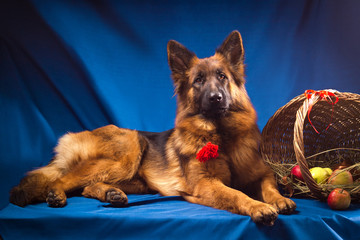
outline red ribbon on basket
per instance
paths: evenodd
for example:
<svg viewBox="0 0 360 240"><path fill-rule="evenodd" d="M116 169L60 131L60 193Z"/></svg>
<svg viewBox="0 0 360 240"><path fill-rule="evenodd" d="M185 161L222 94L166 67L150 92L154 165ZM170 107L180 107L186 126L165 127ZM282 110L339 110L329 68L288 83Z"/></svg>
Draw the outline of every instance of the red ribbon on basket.
<svg viewBox="0 0 360 240"><path fill-rule="evenodd" d="M317 102L318 99L317 98L314 102L313 98L316 96L317 96L321 99L319 100L324 100L330 104L332 105L332 110L330 123L329 124L325 130L326 130L330 127L332 120L333 116L334 106L339 100L337 96L335 95L333 90L322 90L318 91L312 90L306 90L304 94L305 94L305 97L309 100L308 117L309 122L315 131L316 133L320 134L317 130L313 124L310 119L310 113L314 104ZM334 97L335 98L335 102L334 99L330 97Z"/></svg>

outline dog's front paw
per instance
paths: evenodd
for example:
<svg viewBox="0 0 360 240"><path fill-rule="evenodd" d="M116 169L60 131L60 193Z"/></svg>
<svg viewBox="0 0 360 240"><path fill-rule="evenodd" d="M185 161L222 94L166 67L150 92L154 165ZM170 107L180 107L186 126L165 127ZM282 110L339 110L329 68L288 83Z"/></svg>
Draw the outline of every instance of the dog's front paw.
<svg viewBox="0 0 360 240"><path fill-rule="evenodd" d="M251 207L250 212L250 216L254 222L259 223L270 226L274 225L274 223L278 216L278 213L276 209L270 205L268 204L262 203L258 203Z"/></svg>
<svg viewBox="0 0 360 240"><path fill-rule="evenodd" d="M291 199L283 197L276 199L272 204L278 211L281 214L291 214L296 208L296 204Z"/></svg>
<svg viewBox="0 0 360 240"><path fill-rule="evenodd" d="M52 190L48 193L46 200L46 203L47 201L49 207L57 208L62 207L64 207L66 204L66 199L67 201L66 194L63 192Z"/></svg>

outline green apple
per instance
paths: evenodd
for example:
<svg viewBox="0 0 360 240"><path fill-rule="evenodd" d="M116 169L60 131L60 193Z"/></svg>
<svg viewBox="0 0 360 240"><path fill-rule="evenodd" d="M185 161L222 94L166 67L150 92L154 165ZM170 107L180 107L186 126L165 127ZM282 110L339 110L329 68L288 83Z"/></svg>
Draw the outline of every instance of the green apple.
<svg viewBox="0 0 360 240"><path fill-rule="evenodd" d="M321 184L326 183L326 181L330 176L330 172L324 168L318 167L314 167L310 169L310 172L316 183Z"/></svg>
<svg viewBox="0 0 360 240"><path fill-rule="evenodd" d="M330 177L328 181L329 184L338 185L348 185L353 184L353 178L350 172L345 170L346 171L339 170L335 170L331 176Z"/></svg>
<svg viewBox="0 0 360 240"><path fill-rule="evenodd" d="M334 172L329 168L324 168L328 173L330 175Z"/></svg>

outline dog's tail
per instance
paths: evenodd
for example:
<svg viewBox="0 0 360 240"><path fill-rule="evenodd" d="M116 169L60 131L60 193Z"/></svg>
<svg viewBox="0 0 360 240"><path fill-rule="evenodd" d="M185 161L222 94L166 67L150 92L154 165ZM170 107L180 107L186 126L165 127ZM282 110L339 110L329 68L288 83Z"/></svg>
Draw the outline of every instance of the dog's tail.
<svg viewBox="0 0 360 240"><path fill-rule="evenodd" d="M18 186L13 187L10 192L10 196L9 201L14 204L23 207L29 204L40 202L45 202L46 198L49 191L49 188L53 179L56 180L55 175L50 177L47 173L51 167L48 166L29 172L26 177L23 178ZM52 169L56 175L60 174L54 169Z"/></svg>
<svg viewBox="0 0 360 240"><path fill-rule="evenodd" d="M14 204L22 207L34 203L47 201L46 199L53 182L65 175L66 173L83 159L89 158L89 155L94 155L94 152L97 147L96 142L89 131L85 131L80 133L69 133L60 138L57 146L55 150L56 155L49 165L40 168L29 172L21 181L19 185L11 189L9 201Z"/></svg>

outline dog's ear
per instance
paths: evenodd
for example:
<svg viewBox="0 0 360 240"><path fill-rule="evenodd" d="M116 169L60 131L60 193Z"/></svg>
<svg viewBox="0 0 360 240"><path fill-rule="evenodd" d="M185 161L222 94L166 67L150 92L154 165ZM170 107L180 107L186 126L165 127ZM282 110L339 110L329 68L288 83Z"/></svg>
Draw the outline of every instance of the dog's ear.
<svg viewBox="0 0 360 240"><path fill-rule="evenodd" d="M189 51L186 47L176 41L172 40L170 40L167 45L168 61L171 71L176 74L182 74L186 72L189 69L192 58L196 56L193 52Z"/></svg>
<svg viewBox="0 0 360 240"><path fill-rule="evenodd" d="M216 52L222 54L230 63L233 66L237 69L243 64L244 60L244 50L241 36L239 32L237 31L233 31L224 41L220 47L216 50Z"/></svg>

